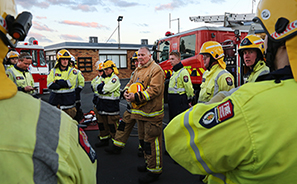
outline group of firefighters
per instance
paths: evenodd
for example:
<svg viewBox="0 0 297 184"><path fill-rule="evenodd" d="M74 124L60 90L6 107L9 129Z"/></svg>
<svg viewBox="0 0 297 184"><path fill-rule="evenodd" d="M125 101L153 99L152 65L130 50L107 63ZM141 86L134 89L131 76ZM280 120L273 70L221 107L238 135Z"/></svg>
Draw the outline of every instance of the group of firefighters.
<svg viewBox="0 0 297 184"><path fill-rule="evenodd" d="M179 164L194 174L205 175L204 183L296 183L296 178L294 174L297 167L296 144L297 126L295 122L296 95L294 91L297 79L296 49L297 45L296 27L297 15L295 10L297 1L288 1L276 6L277 0L261 0L258 5L256 21L261 23L267 35L264 41L256 35L248 35L240 42L239 54L247 69L245 84L235 89L233 76L225 69L224 54L221 44L214 41L205 42L200 49L206 70L204 74L197 104L191 104L194 94L189 73L183 68L179 51L171 51L169 58L173 72L170 78L168 91L170 123L164 128L165 147L170 156ZM80 93L84 85L84 77L71 61L72 56L69 51L62 49L57 54L57 63L48 76L48 87L51 91L49 102L51 105L30 96L34 94L33 78L28 70L32 57L26 53L8 52L8 46L16 46L5 34L11 34L15 19L15 1L1 0L0 12L2 21L7 22L8 26L0 25L1 36L0 47L1 60L6 56L5 67L0 62L0 119L3 132L1 136L3 140L0 144L0 162L7 167L1 169L0 177L5 178L5 183L96 183L97 158L95 152L88 142L86 134L74 120L80 110ZM133 127L137 122L139 139L139 149L145 160L144 164L137 167L137 171L147 173L138 179L139 183L150 183L158 179L163 170L162 141L164 109L163 99L165 75L161 67L152 60L148 47L141 47L132 57L136 67L122 93L128 103L121 122L119 104L121 95L120 86L116 64L109 59L95 64L99 74L90 82L94 93L93 102L99 129L99 142L94 145L97 147L108 146L111 139L113 144L104 150L111 154L120 154L125 145ZM14 127L18 127L19 131L13 131Z"/></svg>

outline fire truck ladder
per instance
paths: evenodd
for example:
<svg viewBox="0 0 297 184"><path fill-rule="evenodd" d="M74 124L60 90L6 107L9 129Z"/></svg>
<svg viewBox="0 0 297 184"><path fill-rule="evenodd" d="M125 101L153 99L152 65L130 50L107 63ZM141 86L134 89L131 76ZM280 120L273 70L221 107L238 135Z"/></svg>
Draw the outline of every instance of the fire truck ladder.
<svg viewBox="0 0 297 184"><path fill-rule="evenodd" d="M254 13L246 14L237 14L225 12L225 14L223 15L217 15L201 16L197 16L189 17L190 20L195 22L214 23L223 23L224 27L229 27L235 30L235 29L240 30L249 30L249 34L254 34L255 32L255 30L262 30L260 24L255 23L252 21L255 16L255 14Z"/></svg>

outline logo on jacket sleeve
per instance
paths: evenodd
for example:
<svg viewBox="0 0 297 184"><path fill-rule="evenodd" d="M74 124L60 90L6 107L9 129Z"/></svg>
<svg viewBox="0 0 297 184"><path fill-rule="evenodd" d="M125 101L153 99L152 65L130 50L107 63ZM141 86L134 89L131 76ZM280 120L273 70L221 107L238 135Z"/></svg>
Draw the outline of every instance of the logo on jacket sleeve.
<svg viewBox="0 0 297 184"><path fill-rule="evenodd" d="M231 77L227 77L226 79L227 85L232 86L233 85L233 81Z"/></svg>
<svg viewBox="0 0 297 184"><path fill-rule="evenodd" d="M229 100L211 109L205 113L199 121L199 122L203 127L207 128L211 128L233 117L234 115L234 107L231 100Z"/></svg>
<svg viewBox="0 0 297 184"><path fill-rule="evenodd" d="M79 143L85 152L86 152L90 159L93 164L97 158L96 153L89 143L88 138L86 134L83 130L83 129L79 127L78 129Z"/></svg>
<svg viewBox="0 0 297 184"><path fill-rule="evenodd" d="M183 79L186 84L189 80L188 77L189 76L184 76Z"/></svg>
<svg viewBox="0 0 297 184"><path fill-rule="evenodd" d="M77 71L75 70L73 70L73 74L76 75L77 75Z"/></svg>
<svg viewBox="0 0 297 184"><path fill-rule="evenodd" d="M114 83L118 80L115 78L114 78L112 79L112 83Z"/></svg>
<svg viewBox="0 0 297 184"><path fill-rule="evenodd" d="M19 76L15 78L17 79L15 80L23 80L25 78L21 76Z"/></svg>

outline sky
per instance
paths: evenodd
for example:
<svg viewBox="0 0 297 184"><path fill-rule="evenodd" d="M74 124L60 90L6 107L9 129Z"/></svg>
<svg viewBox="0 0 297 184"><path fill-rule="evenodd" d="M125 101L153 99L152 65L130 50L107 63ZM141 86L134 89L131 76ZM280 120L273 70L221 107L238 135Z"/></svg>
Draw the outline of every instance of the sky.
<svg viewBox="0 0 297 184"><path fill-rule="evenodd" d="M155 40L165 37L165 32L170 31L174 33L178 33L178 21L175 19L179 18L180 26L180 32L206 25L203 23L199 23L190 21L189 17L193 16L222 15L226 12L235 13L255 13L257 4L259 0L255 0L254 6L252 6L254 0L158 0L151 0L147 1L141 0L51 0L16 0L18 14L24 11L30 11L33 15L32 26L26 39L27 41L31 36L38 40L39 45L46 46L64 42L89 42L89 36L98 37L98 43L118 43L118 16L123 16L123 20L120 23L120 43L127 43L140 44L142 39L148 39L148 44L153 44ZM171 14L171 28L169 28L169 14Z"/></svg>

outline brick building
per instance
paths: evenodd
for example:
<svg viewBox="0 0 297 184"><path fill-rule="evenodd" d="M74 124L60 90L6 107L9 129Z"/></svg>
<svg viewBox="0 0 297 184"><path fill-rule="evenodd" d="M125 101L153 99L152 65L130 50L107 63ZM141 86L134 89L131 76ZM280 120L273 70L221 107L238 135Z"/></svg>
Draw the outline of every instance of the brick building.
<svg viewBox="0 0 297 184"><path fill-rule="evenodd" d="M136 50L137 51L141 46L146 46L151 49L153 45L141 44L125 44L103 43L97 43L75 42L65 42L61 43L55 44L45 47L46 59L49 65L50 70L53 67L56 60L56 52L62 49L67 49L76 59L78 68L82 71L86 81L90 81L98 74L95 68L95 64L98 60L103 61L106 59L111 59L117 66L119 70L119 75L118 75L120 79L129 78L131 74L134 69L134 64L130 62L130 59Z"/></svg>

